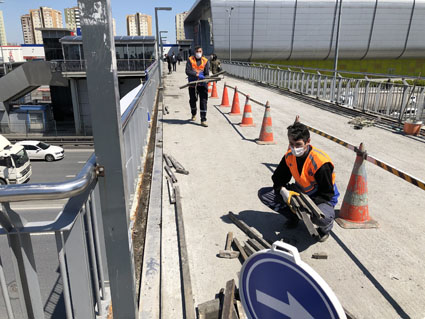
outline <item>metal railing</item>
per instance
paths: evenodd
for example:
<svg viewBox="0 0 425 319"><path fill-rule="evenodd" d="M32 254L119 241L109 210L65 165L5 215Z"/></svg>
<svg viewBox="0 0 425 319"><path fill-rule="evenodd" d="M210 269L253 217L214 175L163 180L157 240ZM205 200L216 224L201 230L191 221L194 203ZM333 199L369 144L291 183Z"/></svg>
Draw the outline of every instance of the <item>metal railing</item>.
<svg viewBox="0 0 425 319"><path fill-rule="evenodd" d="M150 116L152 115L154 103L158 86L158 65L156 62L146 70L146 74L147 79L142 88L122 115L122 122L126 167L128 189L130 196L130 202L132 201L138 181L138 176L142 171L142 156L148 141L148 133L150 125Z"/></svg>
<svg viewBox="0 0 425 319"><path fill-rule="evenodd" d="M71 318L94 318L98 315L102 316L109 301L108 289L105 280L107 274L104 264L105 257L103 237L100 232L102 228L100 206L96 196L96 186L97 182L95 162L95 158L93 154L76 178L68 182L45 184L10 185L2 188L0 192L0 200L2 207L0 214L0 235L7 236L13 263L13 267L19 294L20 309L10 297L2 263L0 259L0 283L8 318L15 318L15 315L24 318L45 318L45 314L33 247L32 235L53 233L55 238L64 306L64 313L62 317ZM69 199L54 221L28 222L10 206L10 202L65 199Z"/></svg>
<svg viewBox="0 0 425 319"><path fill-rule="evenodd" d="M142 72L149 68L156 60L150 59L117 59L117 72ZM56 70L60 70L62 72L86 72L86 60L56 60L52 61L53 65Z"/></svg>
<svg viewBox="0 0 425 319"><path fill-rule="evenodd" d="M409 119L416 121L425 120L425 87L412 85L395 83L381 79L371 79L367 77L363 79L339 76L335 78L331 75L322 74L318 69L305 69L299 68L295 71L288 67L284 68L274 65L244 62L232 62L224 61L222 65L223 69L230 74L240 78L263 83L313 97L317 99L359 110L393 118L400 122ZM397 77L391 74L392 78Z"/></svg>
<svg viewBox="0 0 425 319"><path fill-rule="evenodd" d="M111 300L108 282L108 265L106 259L101 206L97 182L99 170L96 166L96 161L94 153L75 179L62 183L11 185L0 187L0 201L2 208L0 212L0 236L7 236L12 259L14 276L17 284L18 298L11 298L7 280L11 277L6 275L2 261L9 257L5 250L0 253L0 288L8 318L45 318L47 302L41 297L47 293L40 288L40 271L36 266L32 235L43 234L52 234L56 243L56 254L60 276L57 281L63 286L56 293L63 297L63 309L56 310L57 317L86 319L105 316ZM147 144L150 126L149 117L153 111L158 85L158 64L154 63L146 72L146 82L121 117L128 189L128 196L133 197L143 167L144 151ZM10 204L15 202L68 199L65 205L52 221L27 222L19 211L11 208ZM0 317L6 317L6 313L1 313ZM55 303L54 307L60 307Z"/></svg>

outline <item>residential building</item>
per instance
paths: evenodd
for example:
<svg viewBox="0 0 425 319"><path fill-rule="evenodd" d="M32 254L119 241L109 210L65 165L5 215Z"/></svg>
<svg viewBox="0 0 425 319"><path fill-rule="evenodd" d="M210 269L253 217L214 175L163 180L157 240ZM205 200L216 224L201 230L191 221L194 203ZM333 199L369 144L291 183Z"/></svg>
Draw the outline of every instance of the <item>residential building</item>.
<svg viewBox="0 0 425 319"><path fill-rule="evenodd" d="M31 9L29 15L25 15L21 16L21 22L23 33L24 40L25 44L42 44L43 42L41 31L36 29L43 28L63 28L62 15L60 11L50 8L46 7L41 7L38 9Z"/></svg>
<svg viewBox="0 0 425 319"><path fill-rule="evenodd" d="M78 7L74 7L70 8L66 8L64 9L65 21L66 28L75 31L78 29L76 28L81 28L80 19L80 11Z"/></svg>
<svg viewBox="0 0 425 319"><path fill-rule="evenodd" d="M132 36L151 36L152 34L152 17L149 15L143 14L141 13L137 13L133 15L128 15L126 16L127 26L127 35Z"/></svg>
<svg viewBox="0 0 425 319"><path fill-rule="evenodd" d="M0 9L0 45L7 45L6 33L5 30L3 17L3 13Z"/></svg>
<svg viewBox="0 0 425 319"><path fill-rule="evenodd" d="M21 22L23 35L24 43L27 44L34 44L35 42L33 28L31 20L31 16L28 14L26 14L21 16Z"/></svg>
<svg viewBox="0 0 425 319"><path fill-rule="evenodd" d="M184 21L188 13L187 11L184 12L176 15L175 19L176 29L176 39L177 41L186 39L185 35L184 26Z"/></svg>

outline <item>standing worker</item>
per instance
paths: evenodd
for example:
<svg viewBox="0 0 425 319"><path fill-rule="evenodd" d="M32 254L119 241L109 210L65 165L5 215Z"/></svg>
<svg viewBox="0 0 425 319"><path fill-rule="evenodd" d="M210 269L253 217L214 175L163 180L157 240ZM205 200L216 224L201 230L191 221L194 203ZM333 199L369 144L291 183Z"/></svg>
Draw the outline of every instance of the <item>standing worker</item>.
<svg viewBox="0 0 425 319"><path fill-rule="evenodd" d="M197 107L197 97L199 94L200 104L201 126L208 127L206 115L207 115L207 111L208 91L207 83L197 83L189 86L190 105L192 117L191 120L194 121L196 120ZM195 46L195 56L190 56L187 62L186 67L186 73L188 77L189 82L197 81L198 80L202 80L209 75L209 62L207 58L203 56L203 49L199 46Z"/></svg>
<svg viewBox="0 0 425 319"><path fill-rule="evenodd" d="M165 59L167 63L169 74L173 73L172 72L171 67L171 59L169 55L167 54L165 54Z"/></svg>
<svg viewBox="0 0 425 319"><path fill-rule="evenodd" d="M171 57L171 61L174 73L175 71L176 73L176 67L177 59L175 54L174 51Z"/></svg>
<svg viewBox="0 0 425 319"><path fill-rule="evenodd" d="M218 73L222 70L221 65L221 61L218 59L216 54L212 54L211 57L211 70L212 74L214 74Z"/></svg>
<svg viewBox="0 0 425 319"><path fill-rule="evenodd" d="M273 187L266 187L262 188L258 191L258 195L261 201L267 206L285 216L287 220L284 226L289 229L297 227L299 220L297 216L292 212L287 204L289 191L285 188L293 176L297 188L302 192L310 196L313 201L323 213L325 217L320 219L312 215L312 222L318 226L319 240L321 242L325 241L328 237L333 225L335 214L334 208L338 201L339 193L335 183L334 165L328 155L310 144L310 134L308 128L303 124L296 121L294 124L288 127L288 133L289 147L287 151L275 171L272 177L273 183Z"/></svg>

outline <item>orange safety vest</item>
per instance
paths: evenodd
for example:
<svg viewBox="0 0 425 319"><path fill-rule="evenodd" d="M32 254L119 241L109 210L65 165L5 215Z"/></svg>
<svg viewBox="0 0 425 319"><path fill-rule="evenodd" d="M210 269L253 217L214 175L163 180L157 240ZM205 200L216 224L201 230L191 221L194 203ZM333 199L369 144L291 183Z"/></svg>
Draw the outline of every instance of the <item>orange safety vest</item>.
<svg viewBox="0 0 425 319"><path fill-rule="evenodd" d="M312 146L311 145L311 150L306 159L300 176L298 169L296 160L296 156L292 152L290 148L285 155L285 159L286 163L289 168L291 173L294 178L297 185L304 194L313 195L317 191L318 187L317 183L314 176L317 171L322 165L326 163L330 163L334 167L333 163L327 154L320 150ZM335 188L335 174L336 173L332 172L332 182Z"/></svg>
<svg viewBox="0 0 425 319"><path fill-rule="evenodd" d="M192 69L197 72L199 71L203 71L204 70L206 65L208 61L208 59L204 57L201 57L201 63L198 67L196 59L194 56L190 56L189 59L190 63L191 61Z"/></svg>

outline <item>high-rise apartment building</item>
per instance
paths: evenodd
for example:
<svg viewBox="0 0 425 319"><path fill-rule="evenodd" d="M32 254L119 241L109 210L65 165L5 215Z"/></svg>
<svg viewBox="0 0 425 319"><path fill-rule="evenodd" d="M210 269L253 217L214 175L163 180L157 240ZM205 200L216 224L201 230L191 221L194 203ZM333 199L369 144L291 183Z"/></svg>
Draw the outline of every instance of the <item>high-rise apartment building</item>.
<svg viewBox="0 0 425 319"><path fill-rule="evenodd" d="M7 45L6 33L5 30L3 17L3 13L4 12L0 11L0 45Z"/></svg>
<svg viewBox="0 0 425 319"><path fill-rule="evenodd" d="M42 44L43 42L41 31L37 30L39 28L63 28L62 15L60 11L50 8L46 7L41 7L37 9L30 10L29 15L25 15L21 16L21 23L23 32L24 40L25 44ZM31 32L32 36L29 35Z"/></svg>
<svg viewBox="0 0 425 319"><path fill-rule="evenodd" d="M176 15L175 21L176 27L176 40L185 40L184 23L184 21L188 13L187 11L184 12Z"/></svg>
<svg viewBox="0 0 425 319"><path fill-rule="evenodd" d="M65 22L66 28L71 30L76 31L77 28L81 28L80 21L80 11L78 7L74 7L70 8L65 8L64 10Z"/></svg>
<svg viewBox="0 0 425 319"><path fill-rule="evenodd" d="M28 14L21 16L21 22L23 35L24 43L27 44L34 44L35 42L32 24L31 20L31 16Z"/></svg>
<svg viewBox="0 0 425 319"><path fill-rule="evenodd" d="M133 15L128 15L126 16L127 24L127 35L132 36L151 36L152 34L152 17L149 15L144 14L140 13L137 13Z"/></svg>

